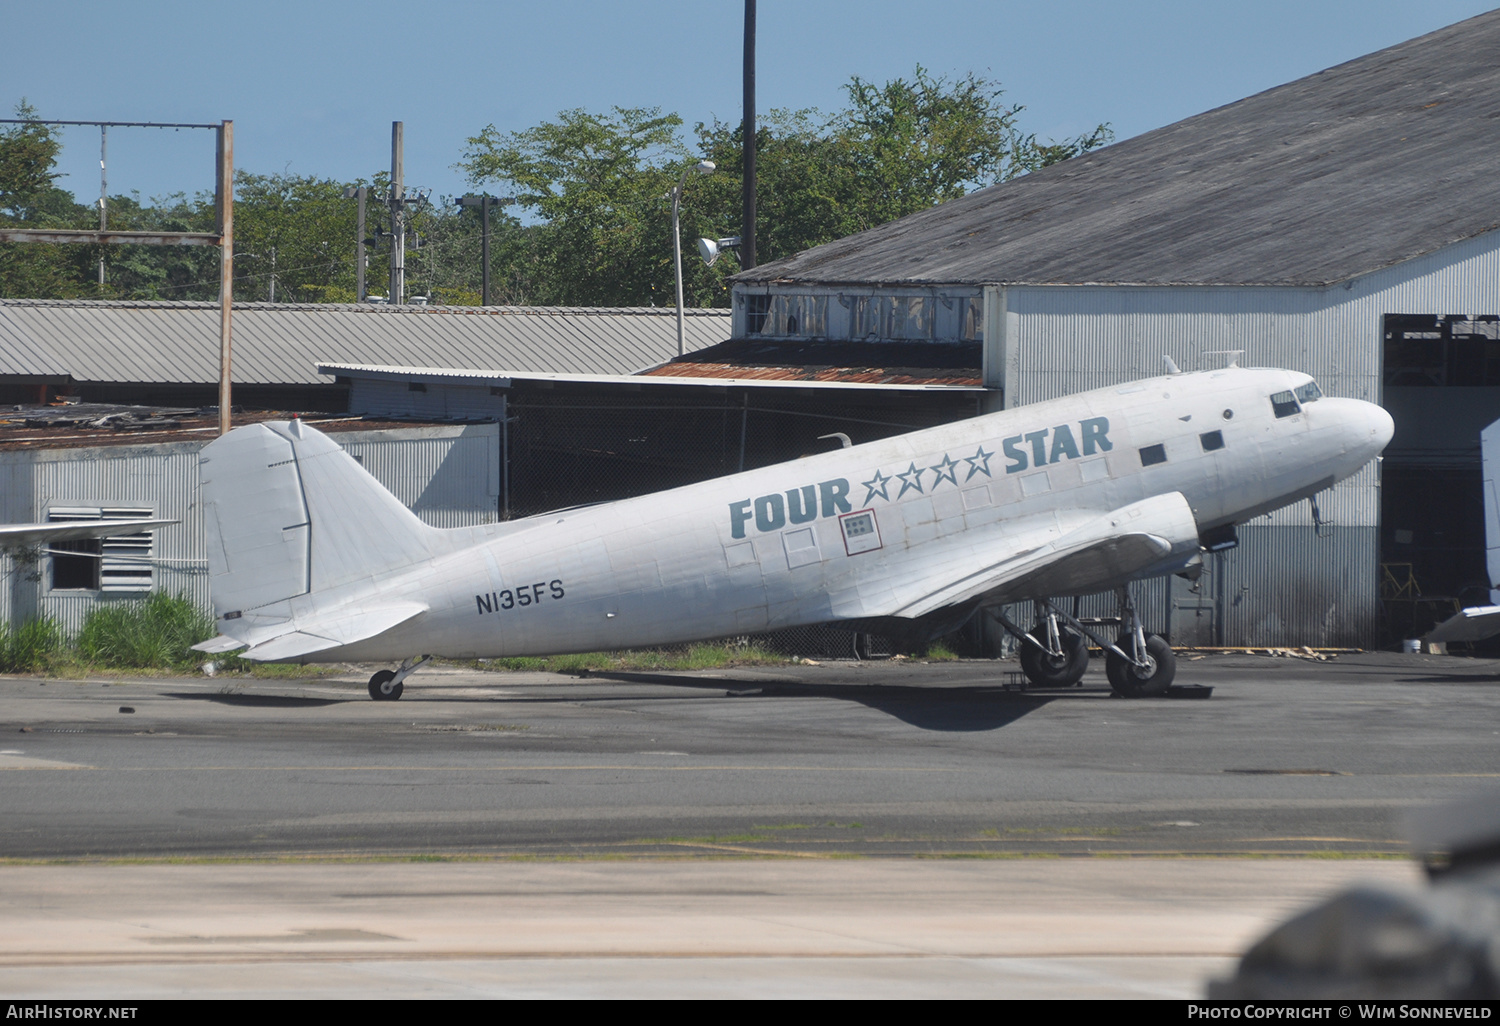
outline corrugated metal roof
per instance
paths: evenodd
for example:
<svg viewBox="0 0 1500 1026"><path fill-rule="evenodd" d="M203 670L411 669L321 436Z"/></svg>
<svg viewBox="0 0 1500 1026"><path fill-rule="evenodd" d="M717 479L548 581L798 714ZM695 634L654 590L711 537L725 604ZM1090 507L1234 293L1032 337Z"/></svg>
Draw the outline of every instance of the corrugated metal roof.
<svg viewBox="0 0 1500 1026"><path fill-rule="evenodd" d="M1500 226L1500 14L1491 12L1083 156L735 276L739 285L781 281L827 284L1218 284L1325 285L1401 262Z"/></svg>
<svg viewBox="0 0 1500 1026"><path fill-rule="evenodd" d="M233 312L234 381L241 384L327 384L315 368L320 361L378 364L499 367L518 372L630 374L677 355L675 310L651 308L434 307L363 305L250 303L237 305ZM0 376L69 376L80 382L212 383L218 380L219 306L213 303L0 300ZM728 310L686 310L683 341L688 352L720 342L730 334Z"/></svg>
<svg viewBox="0 0 1500 1026"><path fill-rule="evenodd" d="M729 378L787 382L836 382L887 385L978 386L982 385L982 356L980 343L946 343L810 341L774 341L758 339L739 339L704 348L642 373L647 377L702 378Z"/></svg>

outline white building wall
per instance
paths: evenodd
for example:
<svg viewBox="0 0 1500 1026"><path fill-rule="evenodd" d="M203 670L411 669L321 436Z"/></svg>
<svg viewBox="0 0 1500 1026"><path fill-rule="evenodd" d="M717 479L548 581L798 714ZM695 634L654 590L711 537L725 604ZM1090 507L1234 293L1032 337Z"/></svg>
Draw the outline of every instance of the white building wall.
<svg viewBox="0 0 1500 1026"><path fill-rule="evenodd" d="M1016 286L990 293L1004 296L1007 408L1162 373L1165 354L1186 370L1223 365L1215 350L1243 350L1241 365L1286 367L1314 374L1327 395L1382 401L1383 314L1500 314L1500 235L1497 231L1329 288L1229 287ZM1379 475L1374 465L1319 497L1321 515L1333 525L1315 535L1307 503L1283 510L1241 528L1241 547L1210 563L1211 572L1194 594L1182 580L1145 586L1142 603L1152 624L1181 638L1190 631L1232 645L1364 646L1375 642L1379 607ZM1208 628L1205 616L1220 621Z"/></svg>

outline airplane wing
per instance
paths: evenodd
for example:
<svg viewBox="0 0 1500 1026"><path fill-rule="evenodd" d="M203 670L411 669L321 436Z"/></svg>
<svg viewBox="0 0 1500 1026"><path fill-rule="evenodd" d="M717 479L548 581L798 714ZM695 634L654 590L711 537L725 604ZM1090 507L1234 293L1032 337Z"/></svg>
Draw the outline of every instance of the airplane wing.
<svg viewBox="0 0 1500 1026"><path fill-rule="evenodd" d="M1484 640L1500 633L1500 606L1465 607L1458 613L1434 627L1423 639L1431 642L1470 642Z"/></svg>
<svg viewBox="0 0 1500 1026"><path fill-rule="evenodd" d="M980 565L957 580L945 582L929 590L892 612L895 616L915 618L943 608L977 600L989 602L1015 601L1041 595L1054 595L1103 590L1175 558L1184 559L1197 552L1199 532L1190 507L1182 494L1174 491L1089 517L1053 539L1032 547L1007 545L1007 551L990 560L976 552Z"/></svg>
<svg viewBox="0 0 1500 1026"><path fill-rule="evenodd" d="M426 611L426 605L402 602L370 607L364 606L326 614L287 620L271 626L253 627L242 637L222 634L191 648L210 654L220 654L246 648L241 657L255 661L292 661L317 652L371 638L413 618Z"/></svg>
<svg viewBox="0 0 1500 1026"><path fill-rule="evenodd" d="M169 519L148 519L122 520L92 520L0 525L0 546L20 546L133 534L175 524L180 521Z"/></svg>

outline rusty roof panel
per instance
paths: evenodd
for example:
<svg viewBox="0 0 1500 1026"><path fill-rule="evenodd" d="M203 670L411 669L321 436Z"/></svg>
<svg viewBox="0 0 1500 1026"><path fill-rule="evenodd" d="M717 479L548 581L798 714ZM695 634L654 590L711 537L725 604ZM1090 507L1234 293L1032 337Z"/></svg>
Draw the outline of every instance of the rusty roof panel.
<svg viewBox="0 0 1500 1026"><path fill-rule="evenodd" d="M931 343L748 340L740 338L702 349L642 373L657 377L688 377L887 384L977 386L982 383L980 343L937 344Z"/></svg>

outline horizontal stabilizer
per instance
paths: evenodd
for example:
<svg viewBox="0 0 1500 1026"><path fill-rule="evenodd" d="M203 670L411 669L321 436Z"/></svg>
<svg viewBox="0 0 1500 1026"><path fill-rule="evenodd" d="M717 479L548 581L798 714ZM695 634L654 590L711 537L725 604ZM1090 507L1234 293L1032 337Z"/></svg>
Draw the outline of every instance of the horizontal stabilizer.
<svg viewBox="0 0 1500 1026"><path fill-rule="evenodd" d="M246 647L246 642L224 635L219 635L209 640L192 646L191 649L209 654L220 654Z"/></svg>
<svg viewBox="0 0 1500 1026"><path fill-rule="evenodd" d="M1483 640L1500 633L1500 606L1468 607L1433 628L1424 638L1430 642L1471 642Z"/></svg>
<svg viewBox="0 0 1500 1026"><path fill-rule="evenodd" d="M351 644L374 637L425 612L427 607L414 603L395 603L372 608L362 607L322 616L302 617L285 625L287 629L276 636L259 640L242 654L244 658L256 661L274 661L295 660L320 651Z"/></svg>
<svg viewBox="0 0 1500 1026"><path fill-rule="evenodd" d="M1010 550L996 562L982 562L979 568L957 580L950 581L894 612L899 617L918 617L943 608L974 601L1001 602L1044 596L1104 590L1132 579L1132 575L1154 568L1176 554L1185 557L1198 549L1198 529L1189 504L1180 492L1156 496L1092 517L1048 543L1018 551Z"/></svg>
<svg viewBox="0 0 1500 1026"><path fill-rule="evenodd" d="M0 525L0 545L24 545L100 538L140 533L179 523L174 519L92 520L58 521L48 523Z"/></svg>

